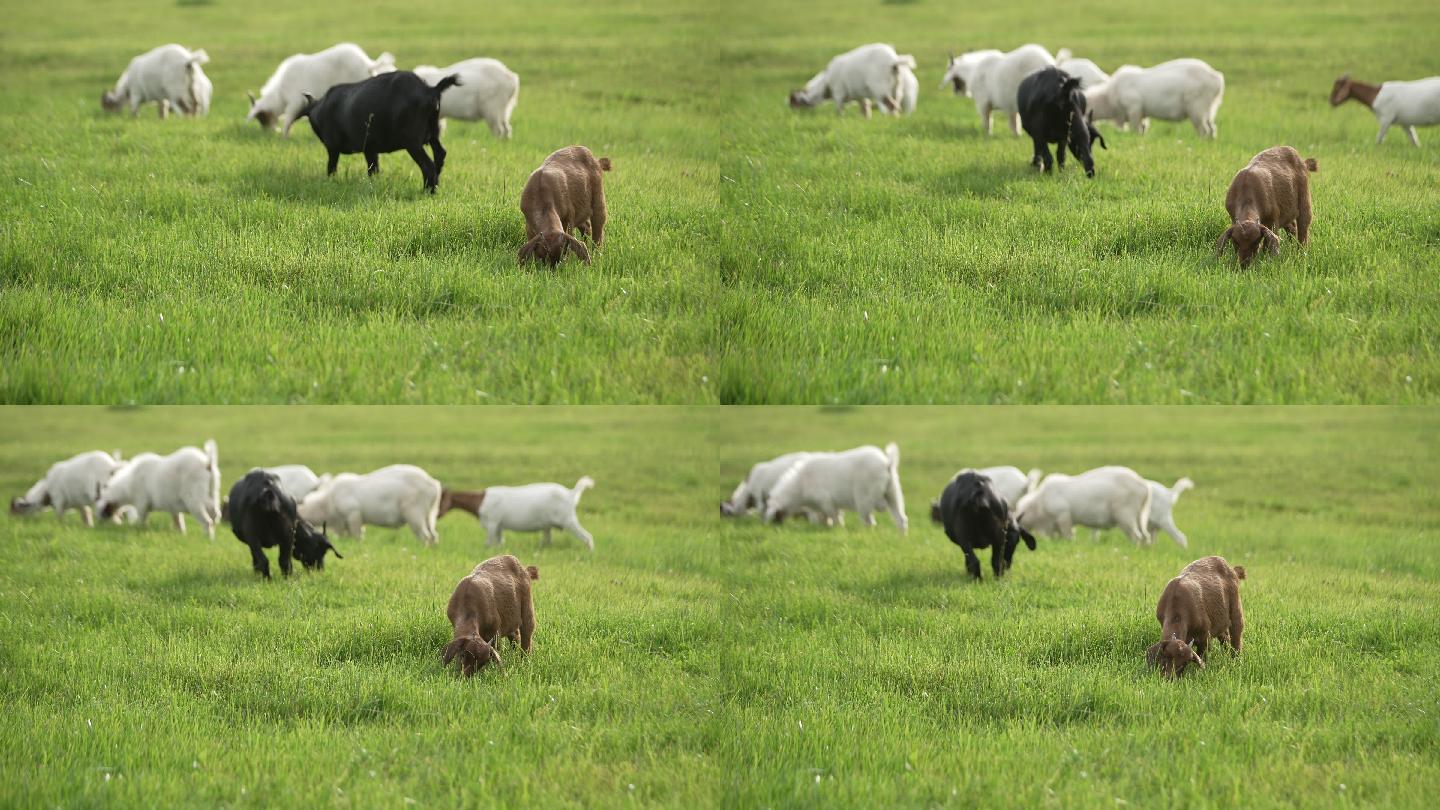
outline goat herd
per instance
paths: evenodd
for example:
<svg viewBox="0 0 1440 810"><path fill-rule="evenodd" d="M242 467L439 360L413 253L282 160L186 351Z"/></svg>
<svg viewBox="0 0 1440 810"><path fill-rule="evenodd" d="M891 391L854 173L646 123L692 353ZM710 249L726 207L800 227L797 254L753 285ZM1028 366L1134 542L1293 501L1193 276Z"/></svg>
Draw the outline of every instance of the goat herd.
<svg viewBox="0 0 1440 810"><path fill-rule="evenodd" d="M1028 44L1009 52L982 50L951 57L941 85L973 98L987 136L991 133L991 114L997 110L1009 118L1012 132L1018 135L1022 127L1033 141L1032 165L1048 173L1056 161L1063 168L1067 149L1080 161L1088 177L1095 177L1092 144L1109 149L1094 122L1107 119L1144 134L1150 119L1190 121L1200 136L1213 139L1219 134L1215 121L1225 88L1224 76L1200 59L1175 59L1146 69L1126 64L1109 76L1091 60L1073 57L1065 48L1055 58L1041 45ZM1278 256L1280 228L1288 230L1301 245L1307 245L1312 214L1308 174L1318 169L1315 159L1304 159L1290 146L1275 146L1260 153L1235 175L1224 202L1233 223L1215 243L1216 256L1233 243L1241 266L1248 266L1261 247ZM875 42L837 56L802 89L790 93L790 106L804 108L833 100L838 114L851 100L859 103L866 118L875 106L892 115L908 114L915 109L919 87L914 56L897 54L892 46ZM1352 80L1347 73L1335 81L1329 98L1332 107L1352 98L1372 109L1380 123L1379 144L1392 124L1402 126L1414 145L1419 146L1415 126L1440 124L1440 77L1372 85ZM1054 159L1048 147L1057 144Z"/></svg>
<svg viewBox="0 0 1440 810"><path fill-rule="evenodd" d="M396 71L394 56L387 52L373 60L355 43L341 43L314 54L295 54L283 60L252 103L246 120L256 120L265 131L279 127L287 138L294 123L304 117L328 152L327 175L335 174L341 154L364 154L369 175L379 172L379 155L405 150L420 168L425 191L436 192L447 154L440 141L444 117L485 121L498 138L511 137L510 118L518 99L519 77L494 58L467 59L443 69L422 64L411 71ZM578 230L600 247L606 216L602 172L612 168L608 158L597 159L584 146L571 146L553 152L530 176L521 197L527 240L517 253L519 263L535 260L556 266L569 251L589 264L590 252L571 232ZM169 43L133 58L113 88L102 95L102 108L113 111L128 107L133 117L144 103L157 102L163 119L172 107L187 115L207 115L214 87L201 68L210 61L207 52Z"/></svg>
<svg viewBox="0 0 1440 810"><path fill-rule="evenodd" d="M1189 541L1174 523L1173 508L1181 493L1194 486L1190 478L1181 478L1171 487L1144 478L1124 466L1105 466L1072 476L1003 466L958 471L931 505L931 518L963 552L968 573L978 581L983 575L976 549L991 549L991 572L999 578L1012 566L1014 552L1022 541L1033 551L1036 547L1035 533L1073 540L1076 525L1099 530L1117 527L1136 543L1152 544L1154 532L1165 531L1183 548ZM867 526L875 525L874 512L887 510L902 533L909 531L899 476L899 447L892 443L883 448L864 446L841 452L796 452L756 463L720 508L722 516L739 517L753 512L770 524L797 515L826 526L843 525L843 511L854 511ZM1237 583L1246 576L1243 567L1231 567L1223 558L1211 556L1193 562L1166 585L1156 609L1162 639L1147 650L1147 660L1167 675L1178 676L1192 663L1202 667L1209 640L1224 640L1239 654L1244 623Z"/></svg>
<svg viewBox="0 0 1440 810"><path fill-rule="evenodd" d="M89 451L56 463L24 496L11 499L10 513L24 516L50 507L61 520L69 509L79 510L87 526L94 526L97 513L102 521L145 523L151 511L172 513L175 527L184 534L186 513L197 518L213 541L217 524L228 520L236 537L250 549L254 570L269 580L271 567L263 549L279 547L279 564L286 577L292 573L292 556L308 568L322 570L327 552L342 557L327 536L328 525L334 523L347 536L362 538L366 524L390 527L408 526L427 546L438 541L437 519L455 508L474 514L486 530L488 545L502 544L505 530L543 533L542 545L549 545L553 529L569 530L593 552L593 538L579 522L575 512L584 491L595 484L589 476L581 477L572 489L551 482L471 491L449 489L415 465L391 465L363 475L348 473L317 475L302 464L253 469L233 485L225 501L221 501L217 446L212 438L202 448L185 447L165 456L145 452L123 461L119 452ZM536 568L522 569L514 556L504 555L484 562L458 584L446 612L455 628L455 641L443 651L446 665L458 657L461 670L468 675L489 661L501 661L493 646L499 636L508 637L528 652L534 627L529 580L539 578Z"/></svg>

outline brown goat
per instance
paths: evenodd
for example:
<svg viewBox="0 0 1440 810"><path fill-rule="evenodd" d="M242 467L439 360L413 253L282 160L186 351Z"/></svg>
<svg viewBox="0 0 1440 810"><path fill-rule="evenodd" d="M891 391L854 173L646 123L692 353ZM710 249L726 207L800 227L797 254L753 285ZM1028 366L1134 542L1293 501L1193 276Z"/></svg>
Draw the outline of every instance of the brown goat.
<svg viewBox="0 0 1440 810"><path fill-rule="evenodd" d="M443 488L437 511L437 518L442 517L453 509L461 509L479 517L479 511L485 496L485 490L473 491L460 491Z"/></svg>
<svg viewBox="0 0 1440 810"><path fill-rule="evenodd" d="M562 260L568 248L588 264L591 256L583 244L570 233L577 228L585 235L591 237L596 248L602 244L606 214L602 172L611 170L611 160L603 157L598 159L584 146L571 146L553 152L530 176L522 193L521 210L525 217L527 242L518 252L517 259L521 264L533 259L555 266Z"/></svg>
<svg viewBox="0 0 1440 810"><path fill-rule="evenodd" d="M1156 615L1161 627L1161 640L1147 649L1147 661L1152 666L1159 666L1168 677L1179 677L1190 663L1205 667L1203 656L1211 639L1219 639L1230 644L1237 655L1241 652L1244 622L1238 584L1246 575L1243 566L1231 567L1222 556L1210 556L1192 562L1167 584L1157 605Z"/></svg>
<svg viewBox="0 0 1440 810"><path fill-rule="evenodd" d="M500 637L506 637L528 654L535 627L535 620L530 581L539 579L536 566L523 567L514 555L501 555L484 561L458 583L447 606L447 616L453 627L453 639L442 651L443 665L447 666L458 657L461 674L468 677L491 661L504 666L496 647Z"/></svg>
<svg viewBox="0 0 1440 810"><path fill-rule="evenodd" d="M1227 241L1233 243L1241 267L1247 267L1261 248L1261 242L1274 256L1279 254L1279 238L1275 231L1283 226L1303 245L1307 244L1312 216L1308 174L1319 169L1314 158L1302 159L1296 150L1288 146L1277 146L1258 153L1233 179L1228 191L1225 204L1233 223L1218 239L1215 246L1216 257L1223 253Z"/></svg>

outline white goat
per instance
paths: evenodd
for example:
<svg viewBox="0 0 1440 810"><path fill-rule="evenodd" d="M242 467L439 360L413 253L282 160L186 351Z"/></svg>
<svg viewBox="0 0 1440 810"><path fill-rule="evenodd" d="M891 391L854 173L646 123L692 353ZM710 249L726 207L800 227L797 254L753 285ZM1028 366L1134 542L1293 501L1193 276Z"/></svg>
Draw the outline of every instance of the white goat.
<svg viewBox="0 0 1440 810"><path fill-rule="evenodd" d="M1088 107L1094 119L1123 122L1143 134L1148 128L1148 118L1173 121L1189 120L1200 135L1214 139L1218 133L1215 118L1223 97L1224 76L1199 59L1177 59L1144 69L1131 65L1121 66L1106 82L1085 90Z"/></svg>
<svg viewBox="0 0 1440 810"><path fill-rule="evenodd" d="M893 441L883 451L873 446L864 446L837 453L816 454L800 462L784 473L771 491L764 514L765 522L781 521L787 513L814 512L832 524L840 521L842 509L855 511L867 526L875 526L874 512L886 508L903 534L909 529L898 472L899 448Z"/></svg>
<svg viewBox="0 0 1440 810"><path fill-rule="evenodd" d="M503 543L504 531L543 531L542 545L550 545L553 528L560 528L568 531L580 539L593 552L594 548L593 537L579 524L576 509L584 491L594 486L593 478L582 476L570 490L557 483L539 483L513 487L503 486L491 486L486 488L477 516L485 529L489 546Z"/></svg>
<svg viewBox="0 0 1440 810"><path fill-rule="evenodd" d="M1148 525L1151 534L1162 531L1170 535L1181 548L1188 548L1188 540L1185 534L1175 525L1173 517L1173 507L1182 493L1194 487L1193 481L1187 477L1181 477L1171 488L1152 480L1146 480L1152 494Z"/></svg>
<svg viewBox="0 0 1440 810"><path fill-rule="evenodd" d="M311 492L332 478L330 475L318 476L306 465L281 465L272 467L256 468L275 475L279 480L282 490L294 500L297 505Z"/></svg>
<svg viewBox="0 0 1440 810"><path fill-rule="evenodd" d="M365 524L392 528L407 525L427 546L439 542L436 527L437 514L442 488L440 483L419 467L401 464L388 466L363 475L343 473L334 476L309 493L298 506L299 516L312 524L323 525L333 523L346 535L363 539Z"/></svg>
<svg viewBox="0 0 1440 810"><path fill-rule="evenodd" d="M22 515L37 512L46 507L52 507L57 517L63 521L64 513L70 509L80 509L85 526L94 526L93 506L103 485L122 464L118 449L113 455L100 451L85 452L52 465L44 476L21 497L12 499L10 509L12 514Z"/></svg>
<svg viewBox="0 0 1440 810"><path fill-rule="evenodd" d="M267 131L279 125L287 138L296 117L306 106L306 93L318 100L334 85L361 81L377 74L393 71L395 62L393 55L385 51L374 61L355 43L341 43L314 54L294 54L283 61L262 88L259 100L248 94L252 105L246 120L255 120Z"/></svg>
<svg viewBox="0 0 1440 810"><path fill-rule="evenodd" d="M898 84L897 95L898 109L893 111L897 115L910 115L915 111L918 101L919 82L913 71L912 67L908 65L903 65L898 68Z"/></svg>
<svg viewBox="0 0 1440 810"><path fill-rule="evenodd" d="M1330 100L1334 107L1352 98L1372 109L1380 125L1375 143L1382 143L1390 126L1396 124L1401 125L1414 147L1421 146L1414 127L1440 124L1440 76L1413 81L1391 81L1376 85L1355 81L1347 73L1335 81Z"/></svg>
<svg viewBox="0 0 1440 810"><path fill-rule="evenodd" d="M1030 532L1073 539L1075 525L1102 529L1118 527L1133 541L1148 545L1153 541L1148 529L1152 498L1149 484L1131 469L1108 465L1074 476L1055 474L1047 475L1034 490L1021 498L1017 506L1018 523Z"/></svg>
<svg viewBox="0 0 1440 810"><path fill-rule="evenodd" d="M904 88L910 80L901 75L916 68L915 58L910 55L898 55L890 45L875 43L862 46L833 58L825 69L808 82L803 90L792 91L789 104L793 107L814 107L827 100L834 100L838 115L849 101L859 101L864 116L870 118L873 103L879 103L883 112L897 113L904 109ZM909 111L914 109L915 95L912 91L909 98Z"/></svg>
<svg viewBox="0 0 1440 810"><path fill-rule="evenodd" d="M150 453L143 453L122 464L101 488L95 507L102 519L111 519L126 506L134 507L137 522L143 525L151 511L172 512L175 526L182 534L186 532L184 513L190 513L202 523L210 540L214 541L215 527L221 517L220 496L220 475L216 442L209 438L202 449L187 446L163 457Z"/></svg>
<svg viewBox="0 0 1440 810"><path fill-rule="evenodd" d="M1013 466L998 466L978 469L968 468L957 471L957 476L967 471L979 473L989 478L993 489L1003 498L1012 511L1015 510L1021 497L1035 489L1041 478L1041 470L1033 469L1027 474Z"/></svg>
<svg viewBox="0 0 1440 810"><path fill-rule="evenodd" d="M415 67L414 72L429 85L433 86L446 76L460 74L461 84L444 93L441 98L440 113L443 118L453 118L470 121L484 120L497 138L508 139L512 133L510 118L518 101L519 77L498 60L487 58L473 58L456 63L444 68L425 65Z"/></svg>
<svg viewBox="0 0 1440 810"><path fill-rule="evenodd" d="M1069 49L1063 48L1056 53L1056 67L1070 75L1080 79L1080 86L1082 90L1101 84L1109 80L1110 76L1101 69L1092 60L1073 57Z"/></svg>
<svg viewBox="0 0 1440 810"><path fill-rule="evenodd" d="M992 134L991 112L997 110L1008 116L1012 133L1020 135L1020 118L1018 110L1018 91L1021 81L1032 72L1056 63L1046 48L1036 44L1026 44L1008 53L992 50L969 52L957 57L952 55L941 86L951 84L957 96L962 94L973 98L987 136Z"/></svg>
<svg viewBox="0 0 1440 810"><path fill-rule="evenodd" d="M771 491L785 473L792 467L815 454L806 452L795 452L782 455L771 460L759 462L753 465L746 478L737 486L729 500L721 503L721 513L725 516L738 516L747 514L752 511L757 511L763 514Z"/></svg>
<svg viewBox="0 0 1440 810"><path fill-rule="evenodd" d="M132 59L112 90L102 94L102 107L109 112L128 106L132 116L138 115L140 105L154 101L159 103L160 118L167 118L172 106L186 115L204 115L208 113L212 86L200 67L210 61L204 49L191 51L177 44L168 44L156 48Z"/></svg>

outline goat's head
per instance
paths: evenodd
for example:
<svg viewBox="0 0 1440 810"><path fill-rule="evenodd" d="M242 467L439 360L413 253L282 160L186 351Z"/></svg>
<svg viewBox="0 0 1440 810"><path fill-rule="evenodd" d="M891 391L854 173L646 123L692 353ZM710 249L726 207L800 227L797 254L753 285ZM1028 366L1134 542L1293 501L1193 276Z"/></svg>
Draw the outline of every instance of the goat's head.
<svg viewBox="0 0 1440 810"><path fill-rule="evenodd" d="M1351 97L1352 81L1348 73L1338 78L1333 85L1329 101L1332 106L1337 106L1347 100Z"/></svg>
<svg viewBox="0 0 1440 810"><path fill-rule="evenodd" d="M1247 267L1259 252L1262 246L1273 255L1279 255L1279 236L1259 222L1245 221L1231 226L1218 239L1215 246L1215 252L1217 257L1223 253L1227 241L1233 244L1241 267Z"/></svg>
<svg viewBox="0 0 1440 810"><path fill-rule="evenodd" d="M943 518L941 510L941 503L939 499L935 499L931 501L930 510L930 517L933 523L943 523Z"/></svg>
<svg viewBox="0 0 1440 810"><path fill-rule="evenodd" d="M555 267L563 260L567 251L572 251L588 265L591 260L588 251L580 241L566 232L557 230L538 234L521 247L517 255L517 261L521 264L531 261L539 261Z"/></svg>
<svg viewBox="0 0 1440 810"><path fill-rule="evenodd" d="M947 70L942 79L941 86L942 90L947 84L951 86L955 95L967 95L968 79L970 71L962 57L958 57L951 51L947 66Z"/></svg>
<svg viewBox="0 0 1440 810"><path fill-rule="evenodd" d="M1164 676L1173 678L1181 676L1186 668L1193 663L1204 669L1205 664L1192 645L1179 638L1175 633L1170 638L1153 644L1147 650L1147 661L1150 666L1158 667Z"/></svg>
<svg viewBox="0 0 1440 810"><path fill-rule="evenodd" d="M106 111L114 112L121 109L123 103L122 98L112 91L106 91L102 93L101 102L102 108Z"/></svg>
<svg viewBox="0 0 1440 810"><path fill-rule="evenodd" d="M442 651L442 661L445 667L458 658L460 673L467 678L492 661L498 666L503 667L503 662L494 644L498 637L488 642L478 636L466 636L452 640Z"/></svg>
<svg viewBox="0 0 1440 810"><path fill-rule="evenodd" d="M305 567L323 571L325 554L332 551L339 560L344 558L330 541L326 533L326 526L322 523L322 529L317 532L311 524L303 520L297 520L295 524L294 545L294 555Z"/></svg>
<svg viewBox="0 0 1440 810"><path fill-rule="evenodd" d="M13 497L10 506L10 513L14 515L21 515L33 513L51 504L51 502L48 492L37 502L31 502L22 497Z"/></svg>
<svg viewBox="0 0 1440 810"><path fill-rule="evenodd" d="M247 97L250 101L251 107L247 115L246 120L255 120L265 132L274 128L277 123L277 117L275 113L269 110L261 108L258 101L253 94L247 92Z"/></svg>

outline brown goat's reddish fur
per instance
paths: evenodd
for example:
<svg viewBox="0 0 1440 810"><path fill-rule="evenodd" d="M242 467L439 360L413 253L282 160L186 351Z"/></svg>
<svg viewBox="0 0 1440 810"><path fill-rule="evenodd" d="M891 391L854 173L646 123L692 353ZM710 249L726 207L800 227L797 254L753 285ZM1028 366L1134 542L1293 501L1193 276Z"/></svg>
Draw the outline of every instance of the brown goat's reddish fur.
<svg viewBox="0 0 1440 810"><path fill-rule="evenodd" d="M1330 102L1333 106L1337 106L1345 101L1353 98L1367 107L1373 109L1374 102L1380 90L1380 86L1357 81L1352 79L1347 74L1337 79L1333 87Z"/></svg>
<svg viewBox="0 0 1440 810"><path fill-rule="evenodd" d="M1209 556L1192 562L1167 584L1157 605L1156 615L1161 627L1161 640L1147 649L1147 659L1151 665L1159 665L1167 675L1178 676L1192 662L1204 667L1203 657L1211 639L1218 639L1230 644L1237 654L1242 650L1243 614L1239 592L1239 581L1245 579L1245 569L1240 566L1231 567L1223 557Z"/></svg>
<svg viewBox="0 0 1440 810"><path fill-rule="evenodd" d="M590 262L589 251L570 234L575 229L592 238L595 247L601 246L607 216L603 185L603 172L612 169L609 158L597 159L585 146L570 146L554 152L531 174L523 191L520 206L526 221L526 244L520 248L516 258L521 263L534 258L554 266L563 259L566 250L573 250L586 264Z"/></svg>
<svg viewBox="0 0 1440 810"><path fill-rule="evenodd" d="M1262 242L1272 254L1279 254L1279 238L1275 231L1284 227L1303 245L1308 244L1309 230L1312 219L1309 174L1319 169L1315 159L1302 159L1296 150L1288 146L1276 146L1257 154L1232 180L1224 203L1233 223L1220 237L1215 246L1217 256L1223 252L1227 240L1233 243L1242 268L1247 266L1258 252Z"/></svg>
<svg viewBox="0 0 1440 810"><path fill-rule="evenodd" d="M503 666L496 646L501 637L508 638L525 652L530 652L535 620L530 581L539 579L536 566L523 566L514 555L501 555L485 561L458 583L447 606L447 617L453 626L453 639L442 651L443 664L448 665L458 657L461 674L469 676L492 660Z"/></svg>
<svg viewBox="0 0 1440 810"><path fill-rule="evenodd" d="M479 517L479 511L485 496L485 490L473 491L460 491L443 488L437 513L437 517L443 516L453 509L461 509Z"/></svg>

